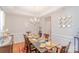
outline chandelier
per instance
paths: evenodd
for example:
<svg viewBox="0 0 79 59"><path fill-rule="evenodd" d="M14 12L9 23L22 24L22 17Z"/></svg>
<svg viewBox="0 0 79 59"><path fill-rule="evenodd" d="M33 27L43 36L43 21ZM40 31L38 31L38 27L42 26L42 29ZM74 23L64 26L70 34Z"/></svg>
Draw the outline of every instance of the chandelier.
<svg viewBox="0 0 79 59"><path fill-rule="evenodd" d="M31 22L35 24L38 23L39 23L40 19L39 17L34 17L30 19Z"/></svg>

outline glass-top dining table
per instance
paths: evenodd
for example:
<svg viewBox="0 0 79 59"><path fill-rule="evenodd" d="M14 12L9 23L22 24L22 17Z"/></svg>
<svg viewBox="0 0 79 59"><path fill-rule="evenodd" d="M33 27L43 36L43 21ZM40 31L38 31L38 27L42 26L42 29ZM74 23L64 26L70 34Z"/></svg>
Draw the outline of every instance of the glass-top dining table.
<svg viewBox="0 0 79 59"><path fill-rule="evenodd" d="M57 45L53 43L53 46L51 42L50 44L51 41L46 41L42 39L43 40L38 39L34 39L32 38L28 40L41 52L39 53L42 53L46 51L49 53L50 52L51 53L55 53L57 48L60 48L56 46ZM52 49L53 48L55 49Z"/></svg>

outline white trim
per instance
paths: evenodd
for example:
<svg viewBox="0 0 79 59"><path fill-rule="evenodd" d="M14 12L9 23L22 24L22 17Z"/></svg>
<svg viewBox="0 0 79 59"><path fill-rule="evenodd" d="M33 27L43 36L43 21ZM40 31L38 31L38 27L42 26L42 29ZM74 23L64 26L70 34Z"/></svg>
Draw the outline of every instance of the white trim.
<svg viewBox="0 0 79 59"><path fill-rule="evenodd" d="M70 35L68 35L70 36L61 34L53 33L52 32L52 36L56 36L64 38L66 38L70 39L68 38L72 39L74 37Z"/></svg>

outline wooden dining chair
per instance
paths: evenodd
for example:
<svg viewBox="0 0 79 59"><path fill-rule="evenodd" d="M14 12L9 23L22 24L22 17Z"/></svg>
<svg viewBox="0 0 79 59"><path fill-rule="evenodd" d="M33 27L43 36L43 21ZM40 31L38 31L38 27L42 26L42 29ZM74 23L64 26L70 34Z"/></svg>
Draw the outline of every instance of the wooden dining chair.
<svg viewBox="0 0 79 59"><path fill-rule="evenodd" d="M68 42L70 43L66 46L62 46L60 52L61 53L68 53L68 52L71 42Z"/></svg>
<svg viewBox="0 0 79 59"><path fill-rule="evenodd" d="M12 44L11 45L10 52L13 53L13 49L14 39L14 35L10 35L11 37L11 42Z"/></svg>
<svg viewBox="0 0 79 59"><path fill-rule="evenodd" d="M28 47L29 44L27 36L24 34L25 45L24 46L23 50L26 54L27 53L29 52Z"/></svg>
<svg viewBox="0 0 79 59"><path fill-rule="evenodd" d="M28 49L30 53L40 53L40 51L33 45L34 44L30 42L29 37L28 40Z"/></svg>
<svg viewBox="0 0 79 59"><path fill-rule="evenodd" d="M40 53L40 52L31 42L30 47L30 52L33 53Z"/></svg>
<svg viewBox="0 0 79 59"><path fill-rule="evenodd" d="M25 49L27 53L39 53L38 49L30 42L29 38L25 35L24 34L25 44Z"/></svg>
<svg viewBox="0 0 79 59"><path fill-rule="evenodd" d="M59 52L59 48L57 46L53 46L55 47L52 47L52 52L54 53L58 53Z"/></svg>

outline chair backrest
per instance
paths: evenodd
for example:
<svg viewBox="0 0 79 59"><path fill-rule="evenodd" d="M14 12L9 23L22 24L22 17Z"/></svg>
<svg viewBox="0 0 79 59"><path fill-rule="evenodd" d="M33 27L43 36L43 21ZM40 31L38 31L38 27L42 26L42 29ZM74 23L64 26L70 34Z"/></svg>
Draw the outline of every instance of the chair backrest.
<svg viewBox="0 0 79 59"><path fill-rule="evenodd" d="M69 49L71 42L69 42L67 46L62 46L61 51L60 49L60 53L67 53Z"/></svg>
<svg viewBox="0 0 79 59"><path fill-rule="evenodd" d="M55 46L55 47L52 48L53 53L58 53L59 51L58 52L59 48Z"/></svg>
<svg viewBox="0 0 79 59"><path fill-rule="evenodd" d="M11 36L11 41L12 45L11 46L10 51L12 54L13 50L14 40L14 35L9 35Z"/></svg>
<svg viewBox="0 0 79 59"><path fill-rule="evenodd" d="M68 52L71 42L69 42L68 46L66 48L66 54Z"/></svg>
<svg viewBox="0 0 79 59"><path fill-rule="evenodd" d="M26 53L30 52L28 51L29 49L29 44L27 36L24 34L24 36L25 44L24 49Z"/></svg>

